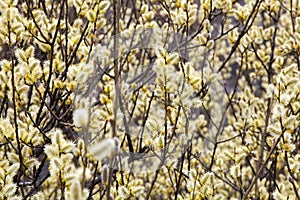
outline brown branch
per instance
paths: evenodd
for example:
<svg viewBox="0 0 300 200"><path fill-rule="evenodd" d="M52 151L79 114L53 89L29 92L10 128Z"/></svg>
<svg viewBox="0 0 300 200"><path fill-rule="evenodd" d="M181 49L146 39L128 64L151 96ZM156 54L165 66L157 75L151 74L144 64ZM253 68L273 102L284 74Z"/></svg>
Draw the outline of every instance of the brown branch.
<svg viewBox="0 0 300 200"><path fill-rule="evenodd" d="M277 146L280 140L284 133L283 131L279 137L278 136L276 140L275 141L275 142L271 148L271 149L268 154L266 160L262 164L259 169L247 190L246 191L246 192L243 197L242 200L246 200L247 197L251 191L253 187L256 183L258 179L260 176L260 175L268 162L270 158Z"/></svg>
<svg viewBox="0 0 300 200"><path fill-rule="evenodd" d="M18 125L17 119L18 117L17 113L18 113L17 109L16 98L16 94L15 75L15 62L13 46L11 39L11 31L10 22L9 20L7 25L8 31L9 36L8 34L10 53L11 54L10 56L12 65L11 68L11 76L12 92L12 96L13 110L15 134L17 145L17 152L19 159L20 164L19 168L19 172L17 178L17 182L20 182L21 177L23 173L22 171L23 165L23 161L22 150L20 142L20 139ZM22 192L23 194L23 189Z"/></svg>
<svg viewBox="0 0 300 200"><path fill-rule="evenodd" d="M239 44L244 35L246 34L254 21L258 12L260 5L262 2L262 0L257 0L248 18L247 19L243 29L242 30L239 35L236 41L232 47L230 52L226 59L225 60L219 68L218 71L219 72L223 69L232 56L235 52L238 47ZM251 18L253 20L250 22Z"/></svg>

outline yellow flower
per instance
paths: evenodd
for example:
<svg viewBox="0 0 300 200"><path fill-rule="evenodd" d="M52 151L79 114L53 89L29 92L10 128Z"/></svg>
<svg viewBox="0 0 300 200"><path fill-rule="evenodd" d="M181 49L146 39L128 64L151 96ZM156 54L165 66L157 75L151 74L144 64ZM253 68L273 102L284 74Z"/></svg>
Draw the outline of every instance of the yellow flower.
<svg viewBox="0 0 300 200"><path fill-rule="evenodd" d="M295 149L295 145L286 143L285 142L282 146L282 149L285 151L290 152L294 150Z"/></svg>

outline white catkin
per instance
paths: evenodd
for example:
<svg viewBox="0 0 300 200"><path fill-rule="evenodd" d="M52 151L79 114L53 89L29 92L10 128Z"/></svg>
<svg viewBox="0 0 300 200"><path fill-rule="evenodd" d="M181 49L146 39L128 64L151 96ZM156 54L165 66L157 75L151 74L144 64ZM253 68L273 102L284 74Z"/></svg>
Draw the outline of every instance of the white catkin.
<svg viewBox="0 0 300 200"><path fill-rule="evenodd" d="M108 183L108 180L109 176L108 178L109 170L109 169L107 165L104 165L101 171L101 178L103 183Z"/></svg>
<svg viewBox="0 0 300 200"><path fill-rule="evenodd" d="M82 198L82 190L80 182L78 180L74 182L71 186L71 191L72 199L77 200L83 199Z"/></svg>
<svg viewBox="0 0 300 200"><path fill-rule="evenodd" d="M73 118L75 126L81 127L85 127L87 126L89 117L88 116L88 110L84 108L79 108L81 109L76 109L73 114Z"/></svg>
<svg viewBox="0 0 300 200"><path fill-rule="evenodd" d="M115 141L112 139L104 139L104 140L98 143L93 143L89 149L92 154L93 154L96 159L100 161L104 158L111 155L115 149Z"/></svg>

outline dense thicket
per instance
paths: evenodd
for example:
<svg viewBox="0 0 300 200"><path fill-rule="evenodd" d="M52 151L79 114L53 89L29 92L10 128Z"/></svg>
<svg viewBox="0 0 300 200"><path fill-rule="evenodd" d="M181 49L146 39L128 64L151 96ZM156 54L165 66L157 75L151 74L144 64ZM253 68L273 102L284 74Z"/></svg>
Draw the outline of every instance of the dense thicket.
<svg viewBox="0 0 300 200"><path fill-rule="evenodd" d="M300 131L299 127L300 111L300 2L296 0L152 0L0 0L0 199L249 199L299 199L300 187Z"/></svg>

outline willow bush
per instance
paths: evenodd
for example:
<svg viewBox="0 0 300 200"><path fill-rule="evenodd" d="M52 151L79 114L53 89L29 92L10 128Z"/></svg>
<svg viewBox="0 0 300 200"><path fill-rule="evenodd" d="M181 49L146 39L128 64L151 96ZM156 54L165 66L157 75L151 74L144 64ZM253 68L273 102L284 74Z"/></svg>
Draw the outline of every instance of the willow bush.
<svg viewBox="0 0 300 200"><path fill-rule="evenodd" d="M0 0L0 87L0 199L277 199L300 199L300 131L299 127L300 113L300 1L294 0L129 0Z"/></svg>

